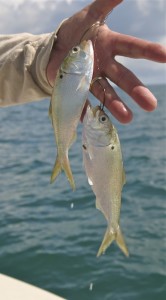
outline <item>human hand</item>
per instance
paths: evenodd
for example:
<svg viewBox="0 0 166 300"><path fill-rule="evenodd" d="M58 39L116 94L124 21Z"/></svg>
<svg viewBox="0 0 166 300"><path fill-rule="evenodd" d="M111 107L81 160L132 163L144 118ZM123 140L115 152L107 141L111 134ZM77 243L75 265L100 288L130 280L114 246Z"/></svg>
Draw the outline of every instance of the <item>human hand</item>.
<svg viewBox="0 0 166 300"><path fill-rule="evenodd" d="M127 123L131 121L132 117L132 112L120 98L115 91L108 80L109 79L123 90L143 109L147 111L153 111L157 105L157 100L154 96L133 73L115 59L116 55L133 58L142 58L162 63L166 62L166 49L159 44L153 43L130 36L111 31L105 24L99 27L95 26L91 27L94 23L98 21L102 22L110 11L116 6L122 2L122 0L97 0L64 22L58 32L58 38L53 48L47 68L47 77L50 83L53 84L57 71L68 52L73 46L79 44L82 37L92 40L95 48L95 61L93 78L100 76L101 78L100 83L97 81L92 85L91 92L103 103L103 87L105 90L105 105L114 116L122 123Z"/></svg>

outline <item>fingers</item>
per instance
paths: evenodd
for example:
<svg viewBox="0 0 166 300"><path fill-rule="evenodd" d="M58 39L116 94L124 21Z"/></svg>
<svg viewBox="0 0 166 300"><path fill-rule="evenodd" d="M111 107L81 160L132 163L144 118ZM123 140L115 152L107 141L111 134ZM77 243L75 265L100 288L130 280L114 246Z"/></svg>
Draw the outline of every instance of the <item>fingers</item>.
<svg viewBox="0 0 166 300"><path fill-rule="evenodd" d="M156 108L157 104L157 100L154 96L132 72L123 66L119 63L115 61L112 65L109 71L106 72L106 76L129 95L140 107L147 111L152 111ZM108 109L114 116L117 119L122 123L127 123L131 121L133 116L131 111L117 94L106 79L107 78L101 78L100 83L96 80L93 84L91 90L95 97L99 99L102 104L105 96L105 105ZM103 94L105 89L105 95Z"/></svg>
<svg viewBox="0 0 166 300"><path fill-rule="evenodd" d="M122 65L116 61L113 62L110 69L107 68L107 69L106 73L108 78L110 79L118 86L127 93L130 97L134 99L137 104L142 108L147 111L152 111L156 108L157 104L157 100L154 96L143 84L132 72Z"/></svg>
<svg viewBox="0 0 166 300"><path fill-rule="evenodd" d="M158 62L166 62L166 49L165 47L160 45L161 44L154 43L140 39L126 35L121 34L112 32L112 38L114 38L115 43L114 41L113 55L122 55L127 57L136 58L140 58L147 59Z"/></svg>
<svg viewBox="0 0 166 300"><path fill-rule="evenodd" d="M107 15L108 15L111 10L123 1L124 0L96 0L89 6L89 10L88 14L92 17L94 21L103 21Z"/></svg>
<svg viewBox="0 0 166 300"><path fill-rule="evenodd" d="M97 97L100 101L102 104L104 100L104 102L105 105L112 114L117 119L122 123L127 123L131 121L132 119L132 113L131 111L123 102L105 78L101 78L103 79L100 79L100 83L97 81L95 81L91 88L91 92L93 93L95 97ZM104 93L104 89L105 91L105 96Z"/></svg>

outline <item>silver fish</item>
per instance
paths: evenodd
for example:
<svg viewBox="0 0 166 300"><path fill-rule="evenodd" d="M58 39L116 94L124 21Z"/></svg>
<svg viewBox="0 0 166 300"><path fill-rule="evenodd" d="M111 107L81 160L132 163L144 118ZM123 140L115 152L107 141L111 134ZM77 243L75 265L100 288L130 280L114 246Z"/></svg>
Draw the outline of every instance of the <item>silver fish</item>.
<svg viewBox="0 0 166 300"><path fill-rule="evenodd" d="M81 115L88 93L92 77L93 71L94 55L92 42L90 40L86 41L82 41L79 45L72 48L68 55L64 60L58 72L56 77L51 100L50 107L50 114L54 130L57 147L57 156L55 164L52 173L51 178L51 182L54 181L61 170L64 170L72 188L75 189L75 185L68 157L68 151L74 141L76 137L76 129L80 119Z"/></svg>
<svg viewBox="0 0 166 300"><path fill-rule="evenodd" d="M121 197L121 192L126 180L123 165L120 143L116 129L111 122L109 118L102 109L98 106L94 108L88 106L86 113L83 120L83 135L82 139L83 147L83 160L88 180L96 197L96 208L100 210L106 218L108 226L97 256L99 256L104 253L108 246L115 240L120 248L127 257L129 254L127 247L125 243L119 223L120 219Z"/></svg>

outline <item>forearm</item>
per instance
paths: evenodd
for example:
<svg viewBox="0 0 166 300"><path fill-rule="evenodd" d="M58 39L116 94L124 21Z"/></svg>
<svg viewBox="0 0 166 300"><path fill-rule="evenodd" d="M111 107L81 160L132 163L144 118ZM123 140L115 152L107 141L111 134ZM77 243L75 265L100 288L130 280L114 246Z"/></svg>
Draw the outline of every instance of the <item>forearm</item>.
<svg viewBox="0 0 166 300"><path fill-rule="evenodd" d="M47 97L51 96L52 88L47 79L46 73L46 69L49 59L53 44L56 40L56 31L55 33L38 35L25 34L7 35L0 35L0 106L5 106L40 100Z"/></svg>

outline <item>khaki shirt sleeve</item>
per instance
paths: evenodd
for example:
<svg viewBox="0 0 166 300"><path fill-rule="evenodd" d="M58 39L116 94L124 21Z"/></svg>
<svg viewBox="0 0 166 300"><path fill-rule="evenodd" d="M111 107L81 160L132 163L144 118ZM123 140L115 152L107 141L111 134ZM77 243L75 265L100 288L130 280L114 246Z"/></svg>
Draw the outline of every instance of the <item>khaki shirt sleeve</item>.
<svg viewBox="0 0 166 300"><path fill-rule="evenodd" d="M57 38L56 34L59 28L55 32L50 34L34 35L26 33L21 34L5 35L0 35L0 106L6 106L40 100L46 98L50 97L52 92L52 88L49 84L46 75L46 69L49 59L52 47Z"/></svg>

